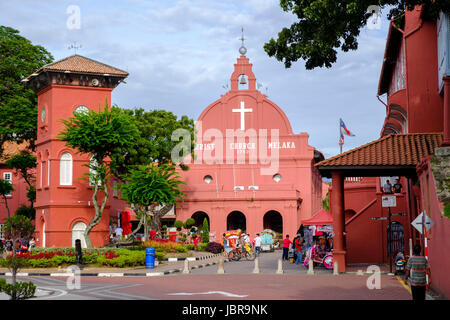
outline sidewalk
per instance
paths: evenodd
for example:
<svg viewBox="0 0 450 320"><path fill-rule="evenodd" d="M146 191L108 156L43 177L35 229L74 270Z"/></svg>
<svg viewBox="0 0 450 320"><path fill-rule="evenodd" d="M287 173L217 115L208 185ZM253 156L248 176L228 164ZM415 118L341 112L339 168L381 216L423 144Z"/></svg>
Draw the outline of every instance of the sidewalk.
<svg viewBox="0 0 450 320"><path fill-rule="evenodd" d="M117 268L80 266L80 276L159 276L183 271L185 260L189 260L189 268L200 268L206 266L217 264L222 256L221 254L214 254L203 252L195 252L193 257L173 259L172 257L160 263L152 269L148 269L143 266L123 268ZM59 267L57 268L21 268L17 274L19 276L68 276L72 275L71 271L66 268ZM7 268L0 268L0 276L10 276L11 274Z"/></svg>

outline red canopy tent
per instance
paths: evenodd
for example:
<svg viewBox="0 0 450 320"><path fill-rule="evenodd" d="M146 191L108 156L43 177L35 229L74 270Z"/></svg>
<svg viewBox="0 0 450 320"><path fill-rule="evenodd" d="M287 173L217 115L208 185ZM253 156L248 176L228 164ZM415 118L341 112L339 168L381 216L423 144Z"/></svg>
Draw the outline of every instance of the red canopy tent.
<svg viewBox="0 0 450 320"><path fill-rule="evenodd" d="M331 213L330 213L324 209L322 209L319 211L310 218L302 221L302 224L306 226L307 225L332 225L333 223L333 219Z"/></svg>

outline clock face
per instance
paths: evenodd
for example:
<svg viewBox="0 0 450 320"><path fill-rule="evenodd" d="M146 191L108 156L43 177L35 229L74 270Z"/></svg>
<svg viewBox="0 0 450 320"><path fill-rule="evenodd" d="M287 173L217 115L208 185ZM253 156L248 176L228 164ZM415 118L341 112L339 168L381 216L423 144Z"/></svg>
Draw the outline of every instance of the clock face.
<svg viewBox="0 0 450 320"><path fill-rule="evenodd" d="M46 111L44 107L41 112L41 121L44 122L45 122L46 115Z"/></svg>
<svg viewBox="0 0 450 320"><path fill-rule="evenodd" d="M78 106L74 111L74 114L81 113L88 113L89 111L89 110L86 106L82 105Z"/></svg>

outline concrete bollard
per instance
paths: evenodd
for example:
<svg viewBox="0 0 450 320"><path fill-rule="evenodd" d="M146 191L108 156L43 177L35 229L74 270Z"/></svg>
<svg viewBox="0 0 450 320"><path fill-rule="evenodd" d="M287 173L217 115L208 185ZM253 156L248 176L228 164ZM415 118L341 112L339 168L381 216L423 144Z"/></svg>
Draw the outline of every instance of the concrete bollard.
<svg viewBox="0 0 450 320"><path fill-rule="evenodd" d="M184 268L182 272L184 274L188 274L190 273L189 266L189 262L186 258L186 260L184 260Z"/></svg>
<svg viewBox="0 0 450 320"><path fill-rule="evenodd" d="M284 272L282 266L282 259L279 259L278 262L278 269L276 273L277 274L283 274Z"/></svg>
<svg viewBox="0 0 450 320"><path fill-rule="evenodd" d="M261 273L260 272L259 267L259 258L255 258L255 265L254 269L252 273L257 274Z"/></svg>
<svg viewBox="0 0 450 320"><path fill-rule="evenodd" d="M338 262L334 262L333 265L333 275L339 275L338 266Z"/></svg>
<svg viewBox="0 0 450 320"><path fill-rule="evenodd" d="M307 274L310 275L314 275L313 262L311 258L308 263L308 270Z"/></svg>
<svg viewBox="0 0 450 320"><path fill-rule="evenodd" d="M217 274L223 274L225 273L224 268L224 259L222 256L219 261L219 266L217 272Z"/></svg>

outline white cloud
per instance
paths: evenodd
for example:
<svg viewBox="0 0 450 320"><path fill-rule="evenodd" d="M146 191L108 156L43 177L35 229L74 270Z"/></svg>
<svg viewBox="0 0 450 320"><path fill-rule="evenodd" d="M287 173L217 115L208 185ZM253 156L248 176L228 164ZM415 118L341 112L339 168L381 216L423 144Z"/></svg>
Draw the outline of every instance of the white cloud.
<svg viewBox="0 0 450 320"><path fill-rule="evenodd" d="M330 157L338 152L338 119L342 117L351 131L357 136L345 138L344 150L377 139L384 119L384 107L376 98L376 94L388 25L386 21L382 22L381 30L361 30L359 50L339 54L337 63L330 69L305 70L303 61L298 61L289 69L285 69L283 63L267 56L262 47L271 37L276 37L282 27L288 27L296 20L292 14L283 12L277 0L169 0L165 1L153 0L99 1L78 0L50 1L40 2L38 7L33 0L17 1L1 1L0 6L0 18L2 24L14 27L34 43L43 45L58 59L73 53L66 48L73 40L82 45L81 54L128 71L130 75L126 81L113 91L113 102L123 107L165 108L180 116L184 114L196 119L204 109L224 93L222 86L228 83L237 58L242 26L245 34L247 53L258 81L268 88L268 97L284 110L291 122L294 132L308 132L310 136L309 143ZM67 16L66 9L69 4L80 5L82 24L80 30L69 30L65 27Z"/></svg>

